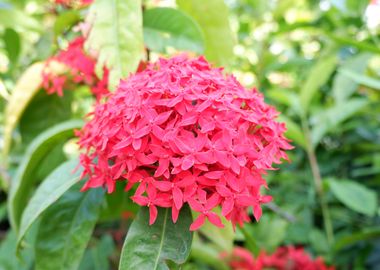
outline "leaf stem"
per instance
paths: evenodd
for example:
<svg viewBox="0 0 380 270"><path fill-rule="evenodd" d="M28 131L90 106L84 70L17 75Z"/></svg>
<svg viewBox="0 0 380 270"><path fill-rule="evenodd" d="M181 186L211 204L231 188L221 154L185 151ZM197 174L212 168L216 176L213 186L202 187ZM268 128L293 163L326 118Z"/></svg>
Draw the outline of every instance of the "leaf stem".
<svg viewBox="0 0 380 270"><path fill-rule="evenodd" d="M250 251L255 255L258 255L260 251L260 247L259 246L254 238L247 229L243 226L238 225L238 227L243 234L247 243L247 246Z"/></svg>
<svg viewBox="0 0 380 270"><path fill-rule="evenodd" d="M323 190L322 183L321 175L318 163L314 149L312 143L311 137L311 133L306 120L303 117L302 121L302 125L306 141L306 150L310 165L317 194L321 205L323 220L328 243L331 248L334 241L333 227L331 220L327 201Z"/></svg>

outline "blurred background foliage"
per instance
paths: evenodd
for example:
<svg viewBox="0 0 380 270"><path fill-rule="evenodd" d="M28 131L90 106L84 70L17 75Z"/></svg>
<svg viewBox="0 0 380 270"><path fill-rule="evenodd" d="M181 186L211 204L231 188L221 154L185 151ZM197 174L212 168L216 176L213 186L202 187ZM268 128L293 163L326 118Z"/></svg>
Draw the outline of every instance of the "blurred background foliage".
<svg viewBox="0 0 380 270"><path fill-rule="evenodd" d="M227 269L218 258L220 252L231 249L233 243L245 246L256 255L261 248L270 252L282 245L302 245L313 255L323 257L339 269L380 269L380 210L378 201L380 186L380 29L380 9L370 11L368 0L225 0L227 8L212 11L213 1L176 1L182 13L169 14L157 21L154 12L147 13L150 7L175 5L174 1L144 1L147 10L144 14L144 38L153 58L161 54L171 54L178 50L189 50L195 53L205 53L209 59L233 72L244 85L260 89L268 102L276 106L281 113L279 119L287 124L289 137L296 148L290 152L291 163L282 164L279 171L268 173L269 193L275 201L264 207L264 214L259 223L248 224L234 234L228 229L221 231L206 226L194 241L192 256L185 269ZM32 64L46 59L60 49L65 47L74 34L70 30L84 17L86 10L58 8L49 1L17 0L0 2L0 110L3 111L21 74ZM0 170L1 183L5 191L23 157L27 145L42 131L60 121L71 118L81 118L91 105L92 100L82 87L77 91L65 95L65 99L39 94L26 104L17 129L12 138L14 145L8 159L8 170L4 158ZM116 249L120 248L120 228L127 227L128 221L119 222L116 230L111 220L131 205L120 207L118 199L109 199L109 204L117 207L119 213L102 213L103 223L99 224L80 265L80 269L114 269L117 261ZM23 263L8 259L13 257L15 236L9 229L6 206L7 193L3 191L0 200L0 269L29 269L33 256L25 251ZM35 171L36 182L41 181L54 168L69 156L72 144L63 142L51 150L48 156L40 160L39 170ZM202 10L207 12L222 24L230 24L232 31L213 31L211 22ZM160 38L159 31L170 33L171 38ZM6 121L4 113L0 113L1 122ZM28 81L38 76L31 74ZM6 132L2 125L0 135ZM124 201L125 197L121 192L120 198ZM6 142L1 140L3 149ZM12 112L17 115L17 108Z"/></svg>

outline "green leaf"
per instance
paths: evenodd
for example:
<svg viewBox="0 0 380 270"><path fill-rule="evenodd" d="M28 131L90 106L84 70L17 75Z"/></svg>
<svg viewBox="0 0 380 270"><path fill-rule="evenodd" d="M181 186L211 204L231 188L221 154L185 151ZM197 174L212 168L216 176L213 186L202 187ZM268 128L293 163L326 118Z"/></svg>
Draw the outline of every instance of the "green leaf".
<svg viewBox="0 0 380 270"><path fill-rule="evenodd" d="M291 139L293 141L303 147L306 148L306 141L304 135L300 126L291 119L283 114L281 114L278 118L278 119L280 122L284 122L286 125L287 130L285 134L287 138Z"/></svg>
<svg viewBox="0 0 380 270"><path fill-rule="evenodd" d="M204 49L204 40L202 31L199 26L191 17L177 9L171 8L155 8L146 10L143 15L144 36L144 40L148 48L154 51L161 52L165 52L166 47L170 46L180 50L187 50L199 53L203 53Z"/></svg>
<svg viewBox="0 0 380 270"><path fill-rule="evenodd" d="M333 56L328 56L320 59L316 64L310 71L306 80L301 90L300 96L300 100L304 113L308 112L309 106L313 98L316 93L320 88L322 86L326 83L335 69L337 64L337 59L336 55L331 55Z"/></svg>
<svg viewBox="0 0 380 270"><path fill-rule="evenodd" d="M60 35L60 34L64 33L64 31L79 22L81 18L80 19L80 14L78 10L68 10L58 15L54 25L54 32L56 36Z"/></svg>
<svg viewBox="0 0 380 270"><path fill-rule="evenodd" d="M338 70L338 74L334 78L332 90L333 92L334 99L339 103L343 102L354 93L357 88L358 84L351 76L344 74L344 70L350 70L351 72L355 72L355 74L362 74L365 70L367 66L368 61L372 55L368 53L361 53L349 59L340 66Z"/></svg>
<svg viewBox="0 0 380 270"><path fill-rule="evenodd" d="M22 11L11 8L6 8L8 9L0 9L0 25L4 26L5 27L19 28L28 30L37 31L37 32L41 31L41 24L36 20L32 17Z"/></svg>
<svg viewBox="0 0 380 270"><path fill-rule="evenodd" d="M18 236L17 244L18 250L23 239L26 233L31 226L44 212L49 207L53 204L68 190L79 181L79 177L82 170L78 168L74 173L73 171L77 166L79 161L75 159L64 163L50 174L42 183L37 189L35 193L29 202L22 215L20 228Z"/></svg>
<svg viewBox="0 0 380 270"><path fill-rule="evenodd" d="M40 90L33 98L23 113L19 121L18 130L21 136L22 147L27 145L42 132L55 125L71 118L72 114L73 91L66 91L63 97L61 97L55 94L49 96L44 90Z"/></svg>
<svg viewBox="0 0 380 270"><path fill-rule="evenodd" d="M192 232L188 231L192 221L192 216L189 208L187 205L182 208L177 222L173 223L171 218L170 209L166 208L159 208L157 219L153 225L148 225L149 217L149 210L146 206L141 208L136 218L133 222L129 230L124 243L120 259L119 270L138 269L149 269L153 270L162 269L169 269L165 261L170 260L178 264L184 263L189 255L192 241Z"/></svg>
<svg viewBox="0 0 380 270"><path fill-rule="evenodd" d="M200 228L199 233L213 243L214 243L219 251L232 252L234 239L234 233L233 228L231 222L227 221L223 216L222 219L222 223L224 224L224 228L219 228L214 225L207 220L206 221L202 227ZM221 210L222 209L218 208L214 210L221 216Z"/></svg>
<svg viewBox="0 0 380 270"><path fill-rule="evenodd" d="M380 229L379 227L375 227L373 228L366 228L362 231L347 235L343 236L337 240L334 246L334 251L338 251L348 246L356 243L360 241L371 240L376 239L380 237Z"/></svg>
<svg viewBox="0 0 380 270"><path fill-rule="evenodd" d="M198 234L194 234L194 237L191 249L191 258L196 261L198 262L202 262L210 266L212 266L212 269L219 270L229 270L230 268L223 262L221 262L220 251L214 248L214 246L208 244L203 242L200 238Z"/></svg>
<svg viewBox="0 0 380 270"><path fill-rule="evenodd" d="M177 3L180 9L186 12L198 22L202 29L204 34L206 47L205 54L209 61L210 61L217 65L226 66L230 65L234 58L233 49L235 42L235 37L230 27L228 9L223 0L210 0L206 1L200 0L177 0Z"/></svg>
<svg viewBox="0 0 380 270"><path fill-rule="evenodd" d="M377 197L376 192L368 188L363 185L351 180L343 180L329 179L328 182L332 192L340 202L341 202L353 211L370 216L374 216L376 212L377 208Z"/></svg>
<svg viewBox="0 0 380 270"><path fill-rule="evenodd" d="M52 269L56 270L77 269L78 267L99 216L100 208L104 200L104 189L92 189L86 192L79 191L83 183L78 183L62 195L62 197L45 211L42 218L37 235L35 247L36 257L35 269L47 270Z"/></svg>
<svg viewBox="0 0 380 270"><path fill-rule="evenodd" d="M42 83L42 72L45 67L45 62L39 62L30 66L21 76L18 80L13 90L10 98L8 101L5 111L4 117L5 121L4 126L4 141L3 156L6 158L11 146L12 134L19 121L25 110L34 97L38 92ZM60 73L64 71L64 67L53 62L49 67L52 73Z"/></svg>
<svg viewBox="0 0 380 270"><path fill-rule="evenodd" d="M4 33L3 39L5 44L5 48L7 52L9 60L14 64L17 62L20 52L21 47L21 43L19 35L15 30L11 28L7 28Z"/></svg>
<svg viewBox="0 0 380 270"><path fill-rule="evenodd" d="M18 122L22 114L27 106L39 89L42 82L42 78L41 75L45 64L41 62L34 64L27 69L17 82L15 87L12 92L12 94L7 104L4 117L5 118L4 131L4 143L3 154L5 158L9 151L12 137L12 133Z"/></svg>
<svg viewBox="0 0 380 270"><path fill-rule="evenodd" d="M110 235L104 234L101 239L95 242L91 247L92 248L87 249L85 253L78 269L81 270L106 270L110 269L110 265L109 258L115 250L115 243Z"/></svg>
<svg viewBox="0 0 380 270"><path fill-rule="evenodd" d="M25 250L24 249L20 257L15 256L16 250L16 244L17 236L14 231L10 230L7 233L4 239L2 239L0 246L0 269L5 270L28 270L32 269L33 257L33 249L31 248Z"/></svg>
<svg viewBox="0 0 380 270"><path fill-rule="evenodd" d="M360 84L373 89L380 90L380 81L379 79L375 79L371 77L365 75L359 74L353 71L347 69L343 69L339 71L342 74L352 79L355 83Z"/></svg>
<svg viewBox="0 0 380 270"><path fill-rule="evenodd" d="M251 228L249 231L254 238L260 248L270 253L275 251L275 250L284 240L287 233L288 223L283 219L277 216L271 215L264 215L260 221L256 226L247 226L247 230Z"/></svg>
<svg viewBox="0 0 380 270"><path fill-rule="evenodd" d="M311 134L313 147L315 147L326 134L331 131L337 129L338 125L352 116L369 103L366 99L357 98L353 98L343 103L338 104L331 108L326 109L319 114L320 115L315 116L314 123Z"/></svg>
<svg viewBox="0 0 380 270"><path fill-rule="evenodd" d="M72 120L57 125L40 134L29 146L19 166L13 179L8 199L8 209L10 221L13 228L17 231L20 223L21 215L27 203L28 197L35 182L34 175L35 170L40 164L40 163L53 147L60 142L64 141L73 136L73 129L80 128L84 123L80 120Z"/></svg>
<svg viewBox="0 0 380 270"><path fill-rule="evenodd" d="M90 21L93 20L92 28L86 43L86 49L90 51L95 51L99 53L96 67L96 71L99 76L102 74L104 65L110 69L109 82L112 89L118 84L120 79L128 76L131 72L135 72L142 58L143 46L142 11L142 5L141 0L95 0L90 8L89 15Z"/></svg>

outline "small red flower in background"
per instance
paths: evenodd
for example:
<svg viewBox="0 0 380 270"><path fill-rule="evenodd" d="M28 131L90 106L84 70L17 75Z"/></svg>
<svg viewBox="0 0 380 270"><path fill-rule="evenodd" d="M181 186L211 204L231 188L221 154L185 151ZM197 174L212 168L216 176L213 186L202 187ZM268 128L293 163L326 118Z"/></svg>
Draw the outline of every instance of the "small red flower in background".
<svg viewBox="0 0 380 270"><path fill-rule="evenodd" d="M328 266L324 263L323 259L319 257L313 260L310 255L303 250L305 249L291 246L287 246L285 247L280 247L271 255L266 254L265 252L261 252L259 256L255 259L249 251L243 248L239 247L234 248L233 253L229 256L222 254L222 258L227 258L229 266L234 270L263 270L267 269L284 270L334 270L334 266Z"/></svg>
<svg viewBox="0 0 380 270"><path fill-rule="evenodd" d="M62 5L66 7L84 7L89 5L94 1L92 0L54 0L55 4Z"/></svg>
<svg viewBox="0 0 380 270"><path fill-rule="evenodd" d="M59 52L58 54L47 61L47 67L42 74L43 78L43 86L49 94L57 93L59 96L63 96L63 88L70 82L77 84L84 84L89 86L92 93L99 99L103 96L109 93L108 88L108 70L104 67L103 76L100 80L95 73L96 60L85 53L84 49L85 37L78 37L70 42L67 49ZM52 60L65 65L69 70L69 74L56 75L50 72L48 66Z"/></svg>
<svg viewBox="0 0 380 270"><path fill-rule="evenodd" d="M149 207L150 213L150 224L154 223L157 215L157 207L171 207L173 221L177 220L180 209L186 202L199 215L191 226L191 230L197 230L207 220L219 227L223 226L220 216L212 210L218 206L222 206L222 215L235 224L249 221L248 208L252 207L257 221L261 215L261 204L270 201L271 197L260 194L260 188L267 185L262 176L266 171L273 169L272 164L288 158L283 150L292 149L284 135L286 129L284 124L274 121L278 114L274 108L264 103L262 95L256 90L248 91L241 86L233 76L224 76L221 69L212 68L204 58L192 59L182 55L169 59L160 59L157 63L148 65L146 69L121 82L116 92L103 104L97 104L90 120L78 134L80 147L85 150L80 162L84 169L82 177L90 176L82 190L104 186L110 194L114 191L116 181L126 181L126 191L136 186L136 192L131 198L137 204Z"/></svg>

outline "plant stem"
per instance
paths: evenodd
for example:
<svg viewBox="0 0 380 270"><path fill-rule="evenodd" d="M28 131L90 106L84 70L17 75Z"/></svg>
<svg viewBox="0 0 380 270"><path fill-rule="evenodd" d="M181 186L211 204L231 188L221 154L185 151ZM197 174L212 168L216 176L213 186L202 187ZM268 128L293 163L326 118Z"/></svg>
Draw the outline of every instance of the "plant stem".
<svg viewBox="0 0 380 270"><path fill-rule="evenodd" d="M260 248L256 241L249 231L243 226L238 225L238 227L243 234L245 238L246 243L249 250L256 256L259 254L260 250Z"/></svg>
<svg viewBox="0 0 380 270"><path fill-rule="evenodd" d="M303 118L302 123L303 129L306 141L306 150L312 172L314 182L317 194L321 205L325 231L326 233L328 243L331 248L334 241L333 227L330 216L328 205L323 189L322 184L322 180L320 171L318 163L312 142L309 128L306 120Z"/></svg>

